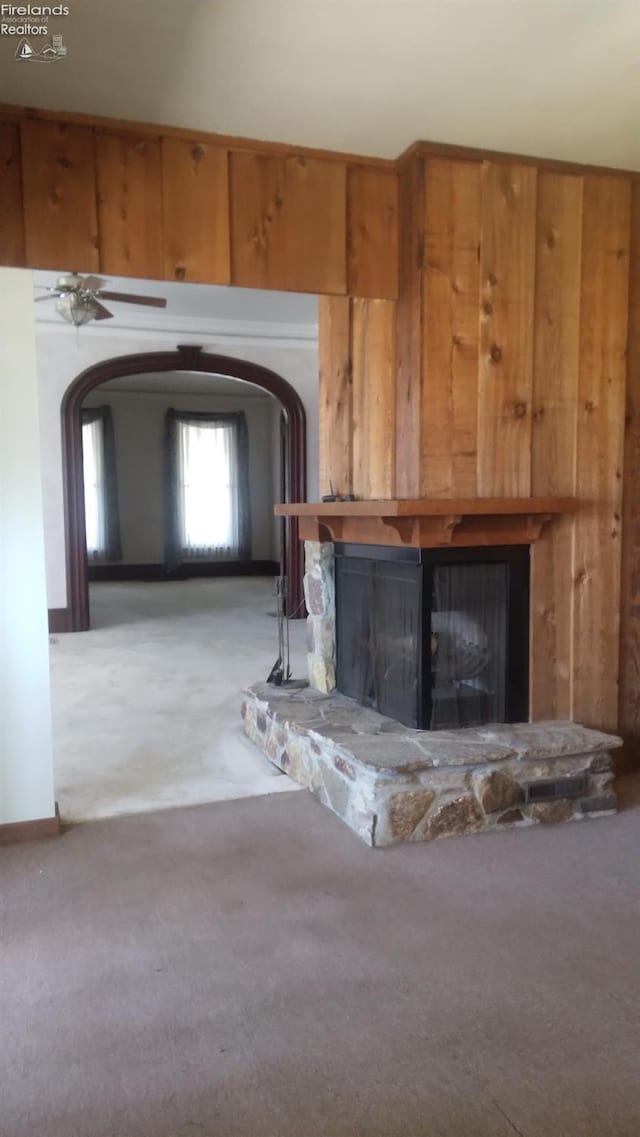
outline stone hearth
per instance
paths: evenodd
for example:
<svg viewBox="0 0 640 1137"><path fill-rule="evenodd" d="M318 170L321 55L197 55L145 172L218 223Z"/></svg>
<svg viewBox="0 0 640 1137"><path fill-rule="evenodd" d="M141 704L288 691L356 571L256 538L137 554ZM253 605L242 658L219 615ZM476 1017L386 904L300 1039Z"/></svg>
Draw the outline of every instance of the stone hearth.
<svg viewBox="0 0 640 1137"><path fill-rule="evenodd" d="M306 787L372 847L411 841L427 841L438 837L576 820L586 821L611 814L616 808L610 751L622 744L621 739L568 722L499 724L443 731L414 731L338 693L324 693L311 687L297 689L259 684L246 691L241 709L246 733L278 768Z"/></svg>

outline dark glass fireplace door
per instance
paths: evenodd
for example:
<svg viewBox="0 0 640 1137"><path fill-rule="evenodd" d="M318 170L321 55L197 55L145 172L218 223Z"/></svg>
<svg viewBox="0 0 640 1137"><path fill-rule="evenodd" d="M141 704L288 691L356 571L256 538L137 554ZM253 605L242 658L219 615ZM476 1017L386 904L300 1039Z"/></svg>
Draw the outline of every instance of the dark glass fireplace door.
<svg viewBox="0 0 640 1137"><path fill-rule="evenodd" d="M437 729L506 721L508 667L507 616L509 570L506 564L436 565L432 571L431 635L430 640L430 729Z"/></svg>
<svg viewBox="0 0 640 1137"><path fill-rule="evenodd" d="M422 622L422 570L421 565L356 557L336 558L336 606L338 686L340 690L358 701L404 723L417 725L422 697L421 669L417 667L420 644L419 630Z"/></svg>
<svg viewBox="0 0 640 1137"><path fill-rule="evenodd" d="M529 547L451 550L397 550L367 546L336 545L336 615L338 688L359 702L414 728L442 729L496 722L522 721L528 719L528 631Z"/></svg>

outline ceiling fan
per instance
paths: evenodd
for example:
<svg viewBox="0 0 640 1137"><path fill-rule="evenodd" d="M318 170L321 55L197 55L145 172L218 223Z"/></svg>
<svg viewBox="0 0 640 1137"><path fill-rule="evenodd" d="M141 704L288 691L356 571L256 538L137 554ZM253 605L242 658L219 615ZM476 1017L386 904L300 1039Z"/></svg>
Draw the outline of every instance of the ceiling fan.
<svg viewBox="0 0 640 1137"><path fill-rule="evenodd" d="M97 276L83 276L75 272L61 275L53 287L47 287L47 295L36 298L36 302L56 299L56 309L63 318L73 325L80 326L92 320L102 320L113 318L113 314L103 305L102 300L121 302L161 308L166 307L167 301L163 298L111 291L102 287L109 282Z"/></svg>

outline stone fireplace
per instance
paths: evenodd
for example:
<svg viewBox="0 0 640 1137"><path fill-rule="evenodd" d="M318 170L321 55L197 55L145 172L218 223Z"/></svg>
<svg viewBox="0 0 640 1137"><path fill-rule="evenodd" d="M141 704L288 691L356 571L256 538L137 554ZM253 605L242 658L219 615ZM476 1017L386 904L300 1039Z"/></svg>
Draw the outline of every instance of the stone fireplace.
<svg viewBox="0 0 640 1137"><path fill-rule="evenodd" d="M469 512L419 513L419 506L434 510L443 503L411 503L408 521L378 524L382 509L409 503L334 503L279 508L300 510L305 556L309 687L296 690L259 685L246 692L242 710L246 731L276 765L313 792L372 846L431 839L439 836L598 817L616 810L610 752L621 740L570 722L528 722L529 547L546 522L568 504L525 500L504 513L496 503L474 503Z"/></svg>

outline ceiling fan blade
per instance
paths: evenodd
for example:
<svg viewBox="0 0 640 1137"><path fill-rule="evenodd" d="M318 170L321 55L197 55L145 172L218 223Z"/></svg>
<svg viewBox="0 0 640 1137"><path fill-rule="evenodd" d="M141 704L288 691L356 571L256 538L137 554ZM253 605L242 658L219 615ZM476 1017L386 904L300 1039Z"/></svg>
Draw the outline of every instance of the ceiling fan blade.
<svg viewBox="0 0 640 1137"><path fill-rule="evenodd" d="M166 307L167 303L166 299L157 297L143 296L118 292L99 290L99 298L109 300L162 308Z"/></svg>
<svg viewBox="0 0 640 1137"><path fill-rule="evenodd" d="M103 285L107 283L107 279L100 277L91 275L82 278L82 289L86 291L98 291Z"/></svg>
<svg viewBox="0 0 640 1137"><path fill-rule="evenodd" d="M94 299L95 313L94 320L102 320L106 319L113 318L113 313L109 312L102 304L95 300Z"/></svg>
<svg viewBox="0 0 640 1137"><path fill-rule="evenodd" d="M48 295L34 298L34 302L39 302L52 300L57 299L59 294L55 292L52 292Z"/></svg>

